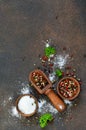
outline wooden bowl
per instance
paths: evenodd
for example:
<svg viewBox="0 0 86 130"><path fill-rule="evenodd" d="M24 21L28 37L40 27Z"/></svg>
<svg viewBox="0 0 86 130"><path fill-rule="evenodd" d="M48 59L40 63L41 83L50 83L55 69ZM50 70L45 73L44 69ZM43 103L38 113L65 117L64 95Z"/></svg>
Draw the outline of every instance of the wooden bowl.
<svg viewBox="0 0 86 130"><path fill-rule="evenodd" d="M38 106L38 101L37 100L33 95L29 94L24 94L20 96L19 96L16 101L16 107L19 113L24 117L29 117L35 114L37 110ZM18 106L18 104L21 98L25 96L28 96L34 99L36 105L36 109L31 113L30 114L26 114L21 111Z"/></svg>
<svg viewBox="0 0 86 130"><path fill-rule="evenodd" d="M73 100L74 99L79 95L80 91L80 84L79 83L75 78L71 77L67 77L63 78L58 82L57 89L58 94L62 99Z"/></svg>

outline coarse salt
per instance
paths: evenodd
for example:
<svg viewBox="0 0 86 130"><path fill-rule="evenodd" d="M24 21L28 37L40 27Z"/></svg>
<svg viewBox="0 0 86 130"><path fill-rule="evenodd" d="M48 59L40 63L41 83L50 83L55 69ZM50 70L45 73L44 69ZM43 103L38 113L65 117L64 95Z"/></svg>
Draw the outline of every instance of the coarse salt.
<svg viewBox="0 0 86 130"><path fill-rule="evenodd" d="M11 96L7 99L10 101L12 101L12 97Z"/></svg>
<svg viewBox="0 0 86 130"><path fill-rule="evenodd" d="M38 104L39 108L38 110L40 111L44 104L46 104L46 100L39 100Z"/></svg>
<svg viewBox="0 0 86 130"><path fill-rule="evenodd" d="M49 47L50 46L49 43L45 43L47 44L44 46Z"/></svg>
<svg viewBox="0 0 86 130"><path fill-rule="evenodd" d="M49 76L49 80L52 82L54 82L56 78L55 73L50 73Z"/></svg>
<svg viewBox="0 0 86 130"><path fill-rule="evenodd" d="M29 96L24 96L19 100L18 105L18 107L21 112L25 114L31 114L36 110L36 106L35 99Z"/></svg>
<svg viewBox="0 0 86 130"><path fill-rule="evenodd" d="M11 111L9 112L14 118L14 116L20 118L21 117L16 108L16 106L12 106Z"/></svg>
<svg viewBox="0 0 86 130"><path fill-rule="evenodd" d="M68 100L65 99L64 101L66 105L67 104L70 106L72 106L72 102Z"/></svg>
<svg viewBox="0 0 86 130"><path fill-rule="evenodd" d="M6 100L5 98L1 104L1 106L5 107L9 102L10 101L11 102L13 97L9 96L11 97L6 97Z"/></svg>
<svg viewBox="0 0 86 130"><path fill-rule="evenodd" d="M51 112L53 114L54 114L58 113L57 109L56 109L49 103L45 100L43 99L42 101L40 98L40 102L38 104L38 109L39 107L38 112L44 114L42 113Z"/></svg>
<svg viewBox="0 0 86 130"><path fill-rule="evenodd" d="M29 94L30 92L30 88L27 86L26 86L22 88L21 91L22 94Z"/></svg>
<svg viewBox="0 0 86 130"><path fill-rule="evenodd" d="M54 59L54 66L55 68L58 67L61 69L64 67L67 62L67 61L69 57L68 53L67 55L56 55Z"/></svg>

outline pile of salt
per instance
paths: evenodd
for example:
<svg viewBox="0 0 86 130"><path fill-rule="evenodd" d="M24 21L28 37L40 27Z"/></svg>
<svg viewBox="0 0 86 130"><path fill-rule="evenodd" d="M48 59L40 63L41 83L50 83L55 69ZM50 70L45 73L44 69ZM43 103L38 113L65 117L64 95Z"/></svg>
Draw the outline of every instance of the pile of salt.
<svg viewBox="0 0 86 130"><path fill-rule="evenodd" d="M22 113L27 114L31 114L36 110L36 106L35 99L29 96L24 96L19 100L18 104L18 108Z"/></svg>

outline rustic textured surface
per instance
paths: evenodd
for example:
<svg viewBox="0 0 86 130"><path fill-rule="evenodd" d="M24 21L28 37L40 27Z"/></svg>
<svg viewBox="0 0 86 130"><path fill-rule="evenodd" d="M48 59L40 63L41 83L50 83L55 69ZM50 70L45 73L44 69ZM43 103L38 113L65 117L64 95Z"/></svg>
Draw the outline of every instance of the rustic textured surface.
<svg viewBox="0 0 86 130"><path fill-rule="evenodd" d="M54 44L57 48L57 50L61 52L63 47L66 47L68 52L69 53L73 54L74 58L72 62L73 66L77 69L77 73L82 80L81 94L78 99L77 106L75 106L71 109L71 113L67 113L61 116L62 118L58 120L58 115L54 121L45 128L45 130L86 130L86 74L86 39L85 41L86 35L86 9L85 11L86 5L86 0L20 0L22 1L16 0L0 0L0 105L1 103L0 110L0 130L29 130L27 129L34 130L40 130L39 125L34 125L29 127L24 125L17 119L13 117L9 117L8 109L10 108L10 103L6 102L3 106L2 103L10 96L14 96L14 102L17 96L16 92L19 90L18 83L21 82L28 82L28 73L34 69L34 64L39 65L39 57L38 59L39 54L43 54L43 46L44 46L42 41L50 38L53 40Z"/></svg>

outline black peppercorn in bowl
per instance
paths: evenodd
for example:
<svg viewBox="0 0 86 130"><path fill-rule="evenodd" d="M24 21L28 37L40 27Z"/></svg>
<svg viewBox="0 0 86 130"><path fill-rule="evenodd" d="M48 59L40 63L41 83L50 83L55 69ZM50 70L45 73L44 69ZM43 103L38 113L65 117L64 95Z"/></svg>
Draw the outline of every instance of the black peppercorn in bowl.
<svg viewBox="0 0 86 130"><path fill-rule="evenodd" d="M74 99L79 95L80 91L80 84L79 83L75 78L71 77L66 77L62 78L58 83L57 88L58 95L63 99L72 100Z"/></svg>

